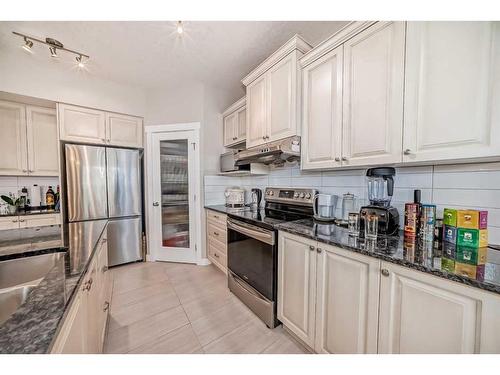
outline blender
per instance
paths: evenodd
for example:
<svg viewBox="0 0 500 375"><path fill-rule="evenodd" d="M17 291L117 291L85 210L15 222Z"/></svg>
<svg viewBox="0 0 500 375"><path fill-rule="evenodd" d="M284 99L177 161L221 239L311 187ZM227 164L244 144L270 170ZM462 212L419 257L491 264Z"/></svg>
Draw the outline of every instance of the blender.
<svg viewBox="0 0 500 375"><path fill-rule="evenodd" d="M393 177L395 174L395 168L389 167L369 168L366 173L368 192L368 197L370 204L361 208L360 213L361 220L360 221L361 229L364 229L364 218L374 214L378 219L378 233L386 235L398 234L399 224L399 215L398 210L390 205L394 189L394 182Z"/></svg>

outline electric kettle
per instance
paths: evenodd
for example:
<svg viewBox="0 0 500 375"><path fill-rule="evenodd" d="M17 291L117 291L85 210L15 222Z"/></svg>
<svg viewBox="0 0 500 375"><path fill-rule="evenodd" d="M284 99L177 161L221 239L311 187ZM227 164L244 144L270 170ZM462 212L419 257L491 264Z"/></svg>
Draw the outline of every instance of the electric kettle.
<svg viewBox="0 0 500 375"><path fill-rule="evenodd" d="M251 191L251 207L254 209L258 209L260 206L262 198L262 190L257 188L252 188Z"/></svg>

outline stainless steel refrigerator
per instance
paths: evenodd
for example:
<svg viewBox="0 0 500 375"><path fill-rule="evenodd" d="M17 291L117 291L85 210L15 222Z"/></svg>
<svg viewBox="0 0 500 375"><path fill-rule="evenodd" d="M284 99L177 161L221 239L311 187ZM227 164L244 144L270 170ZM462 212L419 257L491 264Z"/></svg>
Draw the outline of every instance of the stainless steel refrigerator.
<svg viewBox="0 0 500 375"><path fill-rule="evenodd" d="M110 266L142 260L142 221L141 152L137 150L70 144L65 144L65 160L67 215L68 223L97 220L109 219L108 228L108 262Z"/></svg>

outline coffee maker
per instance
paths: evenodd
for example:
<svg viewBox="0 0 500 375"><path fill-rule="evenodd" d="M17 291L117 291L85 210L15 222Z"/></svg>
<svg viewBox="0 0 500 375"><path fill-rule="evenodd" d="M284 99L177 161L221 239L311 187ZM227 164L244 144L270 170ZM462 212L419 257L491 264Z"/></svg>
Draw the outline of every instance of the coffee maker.
<svg viewBox="0 0 500 375"><path fill-rule="evenodd" d="M371 168L367 170L366 174L368 191L369 205L361 207L360 212L360 227L364 231L364 218L369 215L376 215L378 218L378 233L385 235L393 235L398 233L399 227L399 215L398 210L394 207L390 206L391 199L393 195L394 187L394 182L393 177L395 174L395 168L389 167L380 167L378 168Z"/></svg>

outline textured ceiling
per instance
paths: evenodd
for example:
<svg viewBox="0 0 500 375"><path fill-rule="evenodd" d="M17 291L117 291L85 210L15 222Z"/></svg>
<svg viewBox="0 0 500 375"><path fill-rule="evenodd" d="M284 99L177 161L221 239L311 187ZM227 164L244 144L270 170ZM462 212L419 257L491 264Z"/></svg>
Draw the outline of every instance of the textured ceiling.
<svg viewBox="0 0 500 375"><path fill-rule="evenodd" d="M91 56L88 74L121 83L146 88L155 88L170 83L186 79L190 79L232 90L240 88L240 80L244 76L293 35L298 33L314 46L344 26L347 22L333 21L322 21L272 22L264 21L198 22L184 22L185 32L180 37L175 31L175 21L156 21L154 22L0 22L0 54L6 53L20 47L22 40L10 33L16 31L41 38L50 37L60 40L68 48L78 50ZM47 49L36 45L34 58L39 59L41 63L51 63ZM61 58L72 62L74 58L61 52Z"/></svg>

